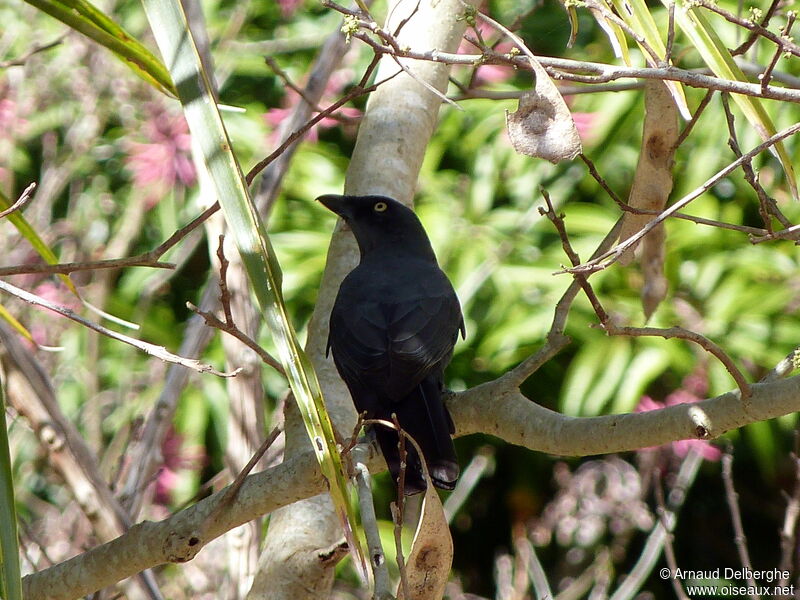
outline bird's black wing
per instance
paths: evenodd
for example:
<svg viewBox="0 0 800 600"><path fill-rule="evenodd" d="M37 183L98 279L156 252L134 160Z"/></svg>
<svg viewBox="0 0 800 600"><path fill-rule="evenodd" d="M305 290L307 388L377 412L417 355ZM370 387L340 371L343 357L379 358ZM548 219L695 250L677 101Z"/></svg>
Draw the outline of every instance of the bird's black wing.
<svg viewBox="0 0 800 600"><path fill-rule="evenodd" d="M460 306L450 283L436 265L419 270L413 280L395 289L394 296L376 288L375 294L370 293L369 282L363 281L356 271L342 283L331 317L331 332L329 344L343 378L393 400L400 400L413 390L434 369L441 371L449 360L459 331L463 326Z"/></svg>

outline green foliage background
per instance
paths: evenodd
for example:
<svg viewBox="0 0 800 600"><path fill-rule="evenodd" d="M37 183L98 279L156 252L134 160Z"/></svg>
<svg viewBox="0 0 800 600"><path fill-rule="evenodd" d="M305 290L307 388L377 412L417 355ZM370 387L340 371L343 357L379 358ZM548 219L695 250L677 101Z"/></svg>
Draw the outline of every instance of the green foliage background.
<svg viewBox="0 0 800 600"><path fill-rule="evenodd" d="M455 284L464 308L469 337L458 346L447 376L456 391L495 378L537 349L550 326L554 306L571 279L555 273L567 260L551 223L538 213L543 185L563 213L575 248L585 260L621 214L578 160L556 166L515 154L506 138L504 110L515 110L515 101L471 100L462 101L463 113L444 106L420 176L417 206L443 267ZM28 206L25 215L63 261L99 258L127 227L138 224L127 253L150 250L199 213L195 189L176 185L160 194L139 185L126 165L133 141L146 141L146 124L154 112L175 113L177 106L135 78L105 51L71 33L55 48L30 58L25 67L0 70L0 101L13 99L21 116L0 132L0 187L14 199L30 181L50 182L48 200ZM674 220L667 224L669 296L651 320L651 326L684 325L718 342L754 382L780 360L800 341L798 251L791 241L752 245L743 233ZM571 311L567 330L574 344L525 383L524 391L536 402L574 416L633 411L644 394L660 400L697 372L707 375L710 396L733 389L732 379L717 361L692 344L655 338L609 338L597 327L594 312L582 296ZM285 15L278 3L204 2L223 103L247 110L224 115L241 162L247 168L275 147L263 114L292 100L282 81L263 64L263 40L295 82L302 79L324 36L338 28L339 16L310 1ZM42 356L55 381L59 402L96 450L110 476L132 429L159 393L165 367L127 347L8 300L7 306L46 344L64 348L60 353ZM341 126L318 131L318 140L305 142L297 153L269 219L269 229L284 272L284 295L301 336L315 303L333 217L312 198L341 190L355 129ZM496 446L496 470L482 482L455 522L456 568L469 591L491 594L493 555L510 545L510 526L538 514L552 492L551 471L554 459L475 437L457 442L464 463L484 443ZM189 251L175 250L167 257L181 265L174 274L144 269L72 277L89 301L105 277L111 277L103 309L141 325L141 338L177 350L189 315L185 301L198 302L211 268L205 240ZM793 416L731 432L722 444L734 444L746 529L765 569L776 565L783 501L779 491L790 488ZM591 115L584 150L619 197L626 198L638 158L643 112L642 91L572 96L571 110ZM185 448L202 448L203 461L178 468L179 479L163 508L180 507L222 468L226 412L224 383L209 376L192 378L173 425ZM573 49L566 48L570 25L561 6L546 0L524 19L521 34L535 52L601 62L615 61L605 37L587 11L579 11L580 31ZM719 97L715 97L686 143L676 153L674 199L686 193L733 160ZM63 506L65 493L23 422L11 422L18 509L23 520L34 524L48 506ZM718 465L707 464L675 536L682 561L694 568L737 565L730 533L703 557L693 541L697 523L721 524ZM0 59L16 56L63 33L65 27L25 4L0 4ZM690 214L737 224L760 226L756 196L738 171L690 205ZM643 325L639 268L615 266L591 278L607 310L625 324ZM795 223L800 211L791 201L777 160L765 153L756 160L762 181ZM105 8L152 49L139 2L123 1ZM4 265L31 261L31 252L8 222L2 222ZM355 83L372 55L354 41L341 76ZM493 17L506 24L532 7L501 0L487 5ZM267 411L274 411L286 387L280 375L265 371ZM779 129L798 120L799 110L789 103L766 104ZM61 303L71 299L55 278L24 277L13 281L29 290L51 283ZM674 54L679 67L700 67L697 54L679 36ZM741 148L756 146L759 138L736 112ZM524 89L531 83L526 73L515 73L492 89ZM730 47L741 41L731 25L713 21ZM218 338L202 358L219 366L224 359ZM780 60L779 70L800 77L797 58ZM768 63L772 51L758 46L749 59ZM697 107L704 91L686 89L690 107ZM666 23L666 9L650 6L659 23ZM463 82L470 72L456 68L453 75ZM797 141L788 140L789 153L797 158ZM544 557L555 562L556 548ZM720 2L734 12L736 3Z"/></svg>

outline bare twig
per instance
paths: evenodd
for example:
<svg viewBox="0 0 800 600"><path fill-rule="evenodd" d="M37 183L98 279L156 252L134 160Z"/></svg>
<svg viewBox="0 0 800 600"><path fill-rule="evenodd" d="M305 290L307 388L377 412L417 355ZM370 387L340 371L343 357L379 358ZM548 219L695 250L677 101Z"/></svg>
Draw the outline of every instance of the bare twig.
<svg viewBox="0 0 800 600"><path fill-rule="evenodd" d="M761 81L762 88L766 87L769 83L772 77L772 73L778 61L784 53L782 48L778 47L773 55L773 57L764 72L759 77ZM788 14L787 21L781 32L781 40L790 40L789 35L796 19L796 12L790 11Z"/></svg>
<svg viewBox="0 0 800 600"><path fill-rule="evenodd" d="M670 0L668 7L668 31L665 55L663 60L660 66L669 66L672 62L672 58L675 33L675 0Z"/></svg>
<svg viewBox="0 0 800 600"><path fill-rule="evenodd" d="M589 272L603 269L614 263L627 248L633 245L656 226L704 193L714 185L748 160L780 141L800 131L800 123L797 123L777 133L719 171L700 186L676 202L651 221L636 234L616 246L611 250L583 264L561 271L570 273L583 272Z"/></svg>
<svg viewBox="0 0 800 600"><path fill-rule="evenodd" d="M224 322L218 318L210 311L204 311L190 302L185 303L188 308L203 318L207 325L229 334L237 339L254 351L265 364L273 368L285 377L285 370L279 361L267 352L256 342L235 324L231 307L231 298L227 283L227 271L229 263L224 254L224 235L220 235L217 256L220 263L219 281L220 291L220 301L225 318Z"/></svg>
<svg viewBox="0 0 800 600"><path fill-rule="evenodd" d="M18 199L8 208L0 212L0 218L4 218L14 212L22 209L32 198L32 194L36 187L36 183L34 182L26 187Z"/></svg>
<svg viewBox="0 0 800 600"><path fill-rule="evenodd" d="M723 79L697 72L689 71L670 66L662 67L624 67L591 62L552 57L536 56L535 58L555 80L567 80L592 84L604 83L623 78L639 78L677 81L693 87L725 91L751 96L794 102L800 102L800 90L768 86L765 90L758 84ZM358 26L380 36L383 44L360 32L351 34L369 45L377 52L397 57L476 67L485 64L503 64L519 69L532 70L529 56L518 56L487 50L478 55L448 53L437 50L420 51L401 47L392 37L375 23L356 20ZM353 12L327 0L323 4L345 14Z"/></svg>
<svg viewBox="0 0 800 600"><path fill-rule="evenodd" d="M602 328L608 335L637 337L646 336L657 336L666 339L676 338L694 342L719 360L731 375L739 388L742 400L746 400L751 394L750 386L743 374L728 355L715 343L699 333L677 326L669 328L641 327L626 327L615 325L603 307L588 281L586 273L582 271L569 270L583 290L596 313ZM556 213L546 191L542 190L548 209L541 209L542 214L546 216L555 226L561 240L565 252L574 266L580 263L579 257L572 248L564 223L563 218Z"/></svg>
<svg viewBox="0 0 800 600"><path fill-rule="evenodd" d="M669 528L668 517L669 512L666 506L662 481L661 476L657 475L654 478L656 500L658 517L664 529L667 533L664 539L664 552L666 560L670 573L676 573L678 568L674 547L672 542L673 536ZM680 578L676 577L670 577L670 582L677 597L681 600L689 600L689 598L684 590Z"/></svg>
<svg viewBox="0 0 800 600"><path fill-rule="evenodd" d="M637 210L630 207L618 196L599 173L596 168L596 167L591 159L582 152L578 156L587 166L590 174L600 186L616 204L624 210L628 209L633 210Z"/></svg>
<svg viewBox="0 0 800 600"><path fill-rule="evenodd" d="M205 540L205 533L212 524L216 523L221 513L229 507L236 498L245 480L255 466L264 454L280 435L281 431L280 427L274 427L270 433L262 443L239 473L233 482L227 488L201 524L197 528L197 535L200 540Z"/></svg>
<svg viewBox="0 0 800 600"><path fill-rule="evenodd" d="M752 564L747 546L747 540L744 532L738 500L738 495L735 489L732 472L733 455L729 446L722 458L722 475L725 491L725 496L731 517L732 524L734 532L734 542L742 565L749 574L752 570ZM747 580L749 590L755 589L755 581L752 577L748 577ZM758 600L758 596L751 592L750 595L751 600Z"/></svg>
<svg viewBox="0 0 800 600"><path fill-rule="evenodd" d="M201 373L210 373L222 377L231 377L236 375L241 369L228 373L220 372L212 367L197 360L179 356L169 352L163 346L159 346L129 337L87 320L68 308L55 304L45 299L0 280L0 290L31 304L47 309L72 320L86 327L111 338L133 346L155 357L168 362L179 364Z"/></svg>
<svg viewBox="0 0 800 600"><path fill-rule="evenodd" d="M747 52L757 40L759 36L758 32L753 30L745 41L738 47L731 52L732 56L739 56ZM783 0L772 0L768 9L760 23L761 28L766 29L771 19L781 4Z"/></svg>
<svg viewBox="0 0 800 600"><path fill-rule="evenodd" d="M692 116L691 120L686 125L679 135L675 143L676 150L687 138L697 123L701 115L709 104L714 92L713 90L709 90L703 98Z"/></svg>
<svg viewBox="0 0 800 600"><path fill-rule="evenodd" d="M782 52L787 52L795 56L800 56L800 46L794 43L790 40L775 34L765 27L748 19L743 18L731 13L718 5L708 0L695 0L696 4L704 8L721 16L728 21L734 24L749 30L757 35L767 39L778 45Z"/></svg>
<svg viewBox="0 0 800 600"><path fill-rule="evenodd" d="M786 495L787 504L781 531L781 557L778 568L783 572L787 573L791 572L793 566L796 547L798 517L800 517L800 458L798 458L798 437L795 433L795 448L791 456L795 470L795 479L794 488L791 496ZM778 585L782 587L788 585L788 578L782 578Z"/></svg>
<svg viewBox="0 0 800 600"><path fill-rule="evenodd" d="M635 208L622 201L599 173L594 164L584 153L578 155L584 162L587 166L590 174L601 187L622 210L636 214L647 214L655 216L661 214L661 211ZM689 221L703 225L737 231L753 236L763 236L769 233L765 229L723 222L687 214L686 213L676 212L670 217ZM710 93L705 97L710 99ZM683 131L686 132L689 126ZM762 242L760 238L755 238Z"/></svg>
<svg viewBox="0 0 800 600"><path fill-rule="evenodd" d="M190 302L185 303L190 310L202 317L209 326L220 330L231 335L243 343L257 353L260 359L266 364L285 376L285 371L281 364L261 347L258 343L244 333L233 322L224 322L210 312L202 310Z"/></svg>
<svg viewBox="0 0 800 600"><path fill-rule="evenodd" d="M782 213L778 207L776 201L769 196L761 185L753 168L751 160L745 160L742 164L742 168L746 182L755 190L759 201L759 212L769 237L772 232L771 215L775 216L778 221L786 228L791 228L791 223ZM742 156L736 133L733 114L730 108L727 94L722 94L722 101L729 133L729 145L737 159Z"/></svg>
<svg viewBox="0 0 800 600"><path fill-rule="evenodd" d="M312 118L286 138L275 151L252 167L245 177L246 181L249 186L255 177L290 146L320 121L348 102L358 97L373 91L381 84L388 80L388 78L369 86L365 86L378 63L380 57L376 55L368 67L359 83L340 99Z"/></svg>
<svg viewBox="0 0 800 600"><path fill-rule="evenodd" d="M35 46L23 55L15 59L4 61L0 61L0 68L8 68L14 66L23 66L29 58L36 54L47 50L59 45L68 34L70 32L65 32L51 42Z"/></svg>
<svg viewBox="0 0 800 600"><path fill-rule="evenodd" d="M112 269L136 266L169 269L174 269L174 264L161 262L159 258L188 235L219 209L219 204L215 203L184 227L178 230L164 242L156 248L148 252L132 257L102 260L55 264L25 265L10 267L0 267L0 276L40 273L55 274L67 274L80 271L107 269Z"/></svg>
<svg viewBox="0 0 800 600"><path fill-rule="evenodd" d="M220 234L218 240L218 247L216 253L218 260L220 261L219 274L220 300L225 318L227 324L233 326L234 322L231 306L231 297L227 282L227 271L230 263L225 256L224 251L224 234Z"/></svg>
<svg viewBox="0 0 800 600"><path fill-rule="evenodd" d="M288 87L296 93L316 112L323 112L323 109L316 102L316 101L307 94L305 89L299 86L293 82L288 74L280 67L275 59L269 55L264 58L266 63L283 82ZM345 123L352 123L359 120L335 113L327 115L332 118Z"/></svg>

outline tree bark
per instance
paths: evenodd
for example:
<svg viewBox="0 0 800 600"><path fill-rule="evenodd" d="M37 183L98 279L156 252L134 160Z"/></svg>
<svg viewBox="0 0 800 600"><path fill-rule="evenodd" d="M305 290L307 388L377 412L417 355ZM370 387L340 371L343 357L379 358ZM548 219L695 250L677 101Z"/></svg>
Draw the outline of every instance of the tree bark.
<svg viewBox="0 0 800 600"><path fill-rule="evenodd" d="M441 91L447 88L449 65L417 61L406 61L406 66L413 76L403 73L380 86L370 97L346 177L345 192L352 195L384 194L411 205L425 150L435 126L441 99L416 79L422 80ZM322 559L344 539L327 493L283 509L272 516L259 572L247 600L274 599L309 600L327 596L330 591L335 560ZM325 356L330 311L341 280L357 263L357 248L350 232L339 225L334 232L315 310L310 324L307 350L317 372L329 412L340 436L350 437L355 421L355 412L347 391L329 358ZM400 0L390 5L388 29L393 30L419 6L399 35L399 43L415 48L454 52L457 48L465 30L464 9L460 0L429 1ZM308 441L294 403L287 403L286 425L287 457L308 450ZM392 57L384 57L375 80L380 81L401 69Z"/></svg>

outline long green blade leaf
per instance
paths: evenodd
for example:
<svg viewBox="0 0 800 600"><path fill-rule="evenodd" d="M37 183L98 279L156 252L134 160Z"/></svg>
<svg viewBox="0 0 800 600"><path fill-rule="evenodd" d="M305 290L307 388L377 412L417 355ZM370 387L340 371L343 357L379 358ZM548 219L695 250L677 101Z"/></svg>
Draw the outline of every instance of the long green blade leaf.
<svg viewBox="0 0 800 600"><path fill-rule="evenodd" d="M351 526L356 523L354 506L348 501L347 484L333 429L312 364L300 346L288 317L281 289L282 274L265 229L251 199L240 168L231 148L231 144L181 6L177 0L142 0L149 21L164 60L170 67L191 133L199 147L229 228L238 248L258 301L269 326L323 474L327 478L334 507L342 520L351 549L359 555L358 563L363 564L359 544Z"/></svg>
<svg viewBox="0 0 800 600"><path fill-rule="evenodd" d="M55 254L35 230L27 221L20 211L18 210L11 213L6 217L14 226L17 230L31 245L36 252L41 256L43 260L49 264L54 264L58 263L58 259ZM61 274L59 276L63 282L75 296L80 297L79 292L67 275ZM10 201L0 190L0 211L8 209L11 205Z"/></svg>
<svg viewBox="0 0 800 600"><path fill-rule="evenodd" d="M652 13L644 0L611 0L617 12L626 24L635 32L643 38L646 43L658 56L663 61L666 57L666 46L659 31ZM692 114L688 106L683 88L680 83L672 81L664 81L683 118L690 119ZM655 62L643 46L639 44L645 56L651 64Z"/></svg>
<svg viewBox="0 0 800 600"><path fill-rule="evenodd" d="M126 32L112 20L86 0L24 0L30 4L59 20L70 27L109 49L141 78L161 91L173 96L178 95L166 68L148 49Z"/></svg>
<svg viewBox="0 0 800 600"><path fill-rule="evenodd" d="M699 8L680 1L675 10L676 23L686 33L708 67L720 78L746 82L747 78L734 61L730 53ZM766 139L778 132L760 99L732 93L732 98L742 111L748 121L758 132L762 138ZM774 145L774 150L783 167L793 197L799 200L796 178L791 159L783 143L779 142Z"/></svg>
<svg viewBox="0 0 800 600"><path fill-rule="evenodd" d="M22 596L18 538L12 475L12 467L5 418L4 382L0 381L0 415L3 421L0 425L0 596L6 600L21 600Z"/></svg>

